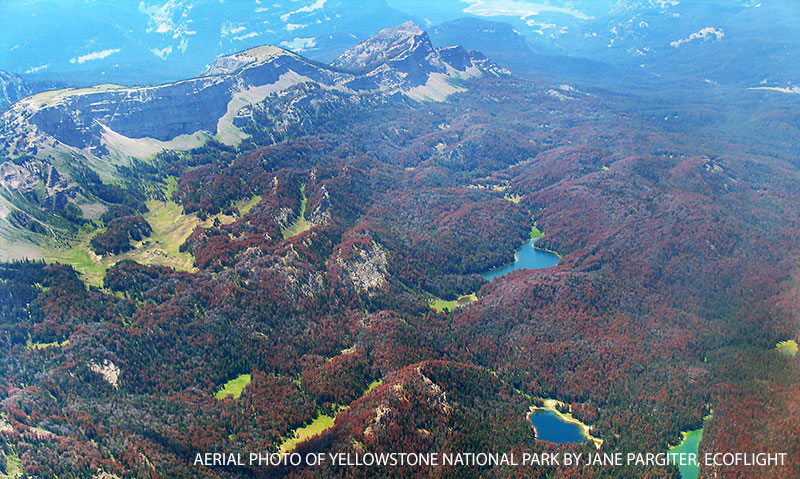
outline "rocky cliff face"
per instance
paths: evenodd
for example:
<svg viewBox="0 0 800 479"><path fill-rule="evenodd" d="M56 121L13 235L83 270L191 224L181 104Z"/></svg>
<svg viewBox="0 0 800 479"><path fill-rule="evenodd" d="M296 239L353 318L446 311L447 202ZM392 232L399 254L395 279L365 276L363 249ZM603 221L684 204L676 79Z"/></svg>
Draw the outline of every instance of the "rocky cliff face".
<svg viewBox="0 0 800 479"><path fill-rule="evenodd" d="M256 89L278 84L284 75L301 76L305 79L328 85L334 84L336 75L306 62L301 58L282 50L264 59L257 50L250 55L246 52L233 57L218 60L205 76L155 87L133 88L102 86L86 89L49 92L34 96L15 105L0 121L6 130L23 119L29 130L34 129L66 145L77 148L97 147L104 141L103 134L106 128L127 138L137 139L150 138L162 141L169 141L180 135L191 134L202 130L217 134L219 120L225 116L231 103L240 95L249 95L250 101L261 101L266 94ZM251 62L242 62L241 57L250 58ZM286 82L280 88L291 86L292 82Z"/></svg>
<svg viewBox="0 0 800 479"><path fill-rule="evenodd" d="M130 145L147 140L169 142L180 136L206 132L227 143L235 143L246 137L238 127L247 122L253 105L263 101L270 95L303 83L311 83L327 89L384 94L403 93L420 100L444 100L447 96L460 90L452 81L488 74L503 74L502 70L477 53L470 53L459 47L436 50L425 32L412 22L383 31L346 52L329 67L305 59L281 48L264 46L220 58L201 77L154 87L132 88L105 85L84 89L47 92L22 100L0 117L0 150L9 156L34 154L41 145L54 145L87 150L101 156L116 148L131 156L142 156L140 151Z"/></svg>
<svg viewBox="0 0 800 479"><path fill-rule="evenodd" d="M331 64L335 67L359 74L347 84L353 89L377 89L386 90L399 89L414 97L420 97L415 90L426 86L431 86L444 77L451 79L466 79L488 73L498 75L507 73L477 52L468 53L463 47L434 48L426 32L411 21L385 30L345 52ZM448 94L458 90L452 89ZM434 96L428 99L439 99Z"/></svg>
<svg viewBox="0 0 800 479"><path fill-rule="evenodd" d="M348 285L356 292L368 292L376 290L382 287L387 283L388 261L386 254L377 244L360 237L360 241L354 244L348 244L335 254L329 265L329 275L335 276Z"/></svg>
<svg viewBox="0 0 800 479"><path fill-rule="evenodd" d="M417 25L412 22L408 22L396 27L386 29L374 36L350 49L344 53L332 63L333 66L357 72L368 73L385 64L391 65L408 66L414 61L421 63L427 58L435 53L427 34Z"/></svg>

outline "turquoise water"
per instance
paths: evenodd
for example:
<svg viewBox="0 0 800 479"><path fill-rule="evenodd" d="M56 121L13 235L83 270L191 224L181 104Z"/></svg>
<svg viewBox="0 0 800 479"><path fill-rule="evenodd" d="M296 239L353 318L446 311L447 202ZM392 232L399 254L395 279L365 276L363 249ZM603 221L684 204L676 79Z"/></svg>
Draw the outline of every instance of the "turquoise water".
<svg viewBox="0 0 800 479"><path fill-rule="evenodd" d="M530 420L536 429L537 439L555 443L579 443L586 440L580 427L576 424L567 422L560 418L554 411L546 410L536 410L530 416Z"/></svg>
<svg viewBox="0 0 800 479"><path fill-rule="evenodd" d="M517 251L514 262L500 267L483 274L482 276L490 281L498 277L520 269L537 269L553 267L557 265L560 259L556 254L535 248L534 245L538 238L529 241Z"/></svg>
<svg viewBox="0 0 800 479"><path fill-rule="evenodd" d="M697 454L699 449L699 444L702 438L703 429L700 429L687 432L682 442L677 446L670 449L670 452L675 453L690 453ZM699 467L695 465L680 465L678 466L682 479L697 479L699 475Z"/></svg>

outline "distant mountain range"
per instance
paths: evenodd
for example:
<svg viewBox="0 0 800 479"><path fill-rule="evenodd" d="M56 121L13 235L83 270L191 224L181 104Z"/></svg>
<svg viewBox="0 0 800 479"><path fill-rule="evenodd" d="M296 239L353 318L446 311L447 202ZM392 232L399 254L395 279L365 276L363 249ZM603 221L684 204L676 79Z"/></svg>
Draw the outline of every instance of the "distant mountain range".
<svg viewBox="0 0 800 479"><path fill-rule="evenodd" d="M36 80L30 80L14 73L0 70L0 111L6 108L13 103L34 93L57 88L63 88L67 85L56 81Z"/></svg>
<svg viewBox="0 0 800 479"><path fill-rule="evenodd" d="M800 4L775 0L715 0L709 1L647 0L627 2L585 0L538 2L498 0L443 0L435 2L416 0L314 0L268 3L260 0L233 2L172 0L165 2L118 2L107 0L73 4L47 0L7 0L0 5L0 51L4 51L0 68L36 79L57 79L77 86L95 84L98 80L128 85L161 83L198 75L219 56L265 44L280 46L318 61L330 62L346 49L381 29L413 19L431 31L436 41L437 31L480 44L468 46L487 52L493 50L524 69L537 65L527 60L521 38L535 52L558 72L586 68L573 59L587 60L589 69L606 64L669 78L701 78L723 84L785 88L800 84L795 65L798 61ZM475 28L477 18L510 25L494 32ZM466 17L473 23L449 23ZM72 28L73 24L84 25L78 32Z"/></svg>
<svg viewBox="0 0 800 479"><path fill-rule="evenodd" d="M18 100L27 96L31 93L29 85L28 86L23 78L16 74L4 71L0 71L0 109L5 107Z"/></svg>

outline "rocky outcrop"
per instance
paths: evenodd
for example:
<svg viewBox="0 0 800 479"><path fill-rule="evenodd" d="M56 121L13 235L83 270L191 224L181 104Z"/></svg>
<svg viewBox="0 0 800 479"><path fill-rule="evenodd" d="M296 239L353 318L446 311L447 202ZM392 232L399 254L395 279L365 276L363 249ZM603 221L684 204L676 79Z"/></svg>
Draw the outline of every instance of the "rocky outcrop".
<svg viewBox="0 0 800 479"><path fill-rule="evenodd" d="M330 208L331 206L330 196L324 184L320 188L320 197L315 206L312 212L308 215L308 219L311 224L315 226L326 225L330 222L331 218Z"/></svg>
<svg viewBox="0 0 800 479"><path fill-rule="evenodd" d="M421 63L429 56L436 53L427 34L417 25L412 22L407 22L401 25L386 29L343 53L332 64L333 66L355 72L368 73L385 64L403 66L407 66L414 60Z"/></svg>
<svg viewBox="0 0 800 479"><path fill-rule="evenodd" d="M355 257L348 262L342 264L348 272L353 283L357 290L361 291L365 291L378 288L386 284L386 278L388 262L385 253L379 248L377 244L373 243L369 248L361 249L357 257Z"/></svg>
<svg viewBox="0 0 800 479"><path fill-rule="evenodd" d="M18 165L9 161L0 164L0 185L8 191L16 191L31 202L39 205L47 211L58 211L63 210L67 203L78 195L78 186L59 171L47 161L31 160Z"/></svg>
<svg viewBox="0 0 800 479"><path fill-rule="evenodd" d="M106 382L116 389L118 388L118 381L121 369L108 359L104 359L102 363L96 362L91 362L87 365L91 371L101 375Z"/></svg>
<svg viewBox="0 0 800 479"><path fill-rule="evenodd" d="M9 424L5 418L0 416L0 433L6 434L10 434L13 433L13 427Z"/></svg>
<svg viewBox="0 0 800 479"><path fill-rule="evenodd" d="M380 288L387 284L388 268L388 262L386 254L376 242L360 238L356 241L346 241L341 244L329 263L329 273L348 285L356 292L369 292Z"/></svg>

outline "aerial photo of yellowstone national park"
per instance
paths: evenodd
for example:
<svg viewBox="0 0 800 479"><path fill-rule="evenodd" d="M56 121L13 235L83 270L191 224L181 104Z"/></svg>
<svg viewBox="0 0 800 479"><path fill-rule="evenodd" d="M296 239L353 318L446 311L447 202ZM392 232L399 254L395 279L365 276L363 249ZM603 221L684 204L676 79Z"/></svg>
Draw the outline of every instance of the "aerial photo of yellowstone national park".
<svg viewBox="0 0 800 479"><path fill-rule="evenodd" d="M500 479L798 479L800 473L800 2L780 0L0 0L0 479Z"/></svg>

